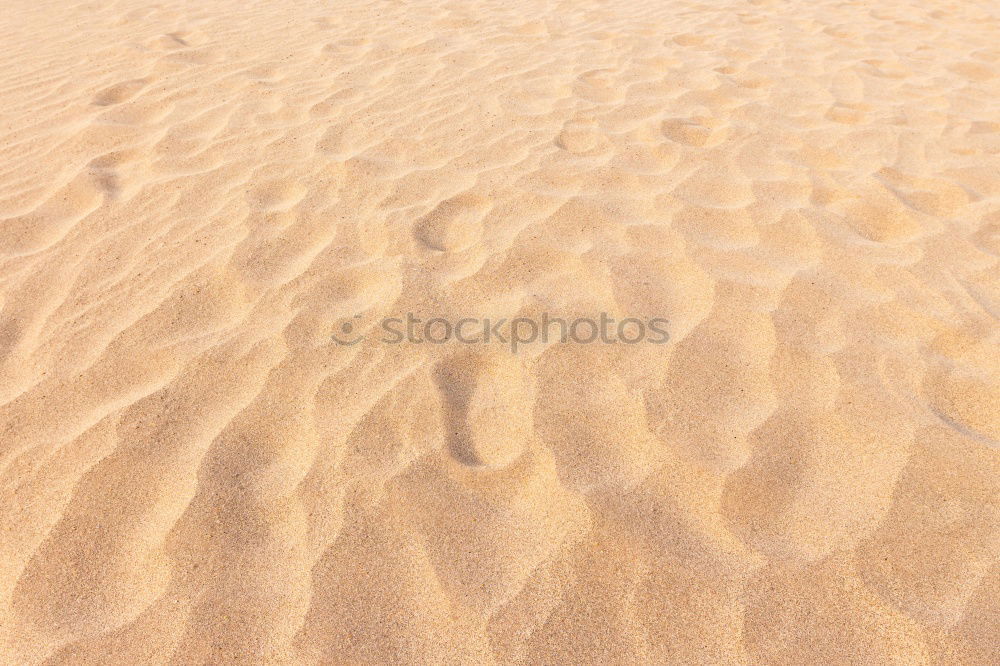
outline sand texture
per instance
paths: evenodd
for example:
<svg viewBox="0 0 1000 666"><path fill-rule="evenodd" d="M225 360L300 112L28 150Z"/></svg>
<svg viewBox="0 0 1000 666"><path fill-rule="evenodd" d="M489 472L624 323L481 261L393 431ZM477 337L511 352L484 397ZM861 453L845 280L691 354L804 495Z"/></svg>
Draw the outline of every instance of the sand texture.
<svg viewBox="0 0 1000 666"><path fill-rule="evenodd" d="M1000 658L1000 4L994 0L749 0L4 0L0 22L0 664L762 664L896 664L997 665ZM408 314L446 319L663 318L668 342L604 343L385 342L382 322Z"/></svg>

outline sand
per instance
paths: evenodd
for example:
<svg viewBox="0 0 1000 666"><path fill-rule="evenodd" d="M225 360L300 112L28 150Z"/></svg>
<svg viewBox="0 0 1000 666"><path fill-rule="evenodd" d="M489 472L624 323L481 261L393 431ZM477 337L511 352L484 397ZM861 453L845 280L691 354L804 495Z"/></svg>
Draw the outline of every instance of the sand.
<svg viewBox="0 0 1000 666"><path fill-rule="evenodd" d="M160 0L6 0L0 31L0 664L996 664L1000 662L1000 9L992 0L845 2L590 0ZM386 319L465 319L538 323L542 317L595 320L662 320L667 342L641 341L386 341Z"/></svg>

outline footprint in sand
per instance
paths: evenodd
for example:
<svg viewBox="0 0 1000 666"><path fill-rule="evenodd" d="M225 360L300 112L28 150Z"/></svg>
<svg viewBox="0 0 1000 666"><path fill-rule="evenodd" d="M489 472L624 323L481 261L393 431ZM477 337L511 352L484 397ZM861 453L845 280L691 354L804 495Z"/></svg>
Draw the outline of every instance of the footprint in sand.
<svg viewBox="0 0 1000 666"><path fill-rule="evenodd" d="M594 155L606 152L611 145L610 141L606 135L602 133L593 122L585 122L571 121L566 123L556 140L556 145L564 150L577 155Z"/></svg>
<svg viewBox="0 0 1000 666"><path fill-rule="evenodd" d="M598 103L608 103L621 100L624 96L623 89L611 78L612 70L605 69L601 70L592 70L581 75L574 84L574 92L576 96L585 100Z"/></svg>
<svg viewBox="0 0 1000 666"><path fill-rule="evenodd" d="M728 126L718 119L699 116L688 118L673 118L664 121L661 126L661 131L666 138L681 144L700 147L710 147L719 144L725 139L728 132Z"/></svg>
<svg viewBox="0 0 1000 666"><path fill-rule="evenodd" d="M677 45L689 47L700 46L705 43L707 37L703 35L687 34L682 34L674 37L671 41Z"/></svg>
<svg viewBox="0 0 1000 666"><path fill-rule="evenodd" d="M132 99L142 91L149 83L149 79L145 78L140 78L122 82L108 87L97 93L93 99L92 104L98 106L108 106L121 103Z"/></svg>
<svg viewBox="0 0 1000 666"><path fill-rule="evenodd" d="M534 399L528 379L529 375L522 361L504 349L460 353L439 363L435 370L435 379L443 397L444 418L449 450L452 456L461 463L474 467L503 467L514 461L522 452L533 433L532 411Z"/></svg>
<svg viewBox="0 0 1000 666"><path fill-rule="evenodd" d="M299 183L291 180L272 180L260 184L251 188L247 194L247 198L252 207L265 212L278 212L287 210L292 208L304 198L307 192L307 188Z"/></svg>
<svg viewBox="0 0 1000 666"><path fill-rule="evenodd" d="M471 193L464 193L441 202L416 224L415 236L428 248L442 252L457 252L472 246L482 236L482 220L491 208L491 203L487 198Z"/></svg>

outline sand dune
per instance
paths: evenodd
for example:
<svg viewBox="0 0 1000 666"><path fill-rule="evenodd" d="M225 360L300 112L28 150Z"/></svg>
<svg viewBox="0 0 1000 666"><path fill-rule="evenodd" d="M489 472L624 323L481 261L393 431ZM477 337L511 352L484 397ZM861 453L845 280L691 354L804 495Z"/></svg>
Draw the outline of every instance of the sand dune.
<svg viewBox="0 0 1000 666"><path fill-rule="evenodd" d="M849 2L586 0L7 1L0 28L0 663L10 664L1000 664L1000 35L1000 7L990 0ZM598 318L666 321L667 342L484 341L481 321ZM386 342L386 321L409 315L478 333L476 342Z"/></svg>

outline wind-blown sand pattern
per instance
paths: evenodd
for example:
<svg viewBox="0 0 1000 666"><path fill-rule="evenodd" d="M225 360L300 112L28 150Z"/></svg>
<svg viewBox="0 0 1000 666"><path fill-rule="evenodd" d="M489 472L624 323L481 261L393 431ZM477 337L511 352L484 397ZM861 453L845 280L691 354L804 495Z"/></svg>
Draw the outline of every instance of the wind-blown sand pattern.
<svg viewBox="0 0 1000 666"><path fill-rule="evenodd" d="M1000 6L990 0L846 2L587 0L6 1L0 24L0 659L3 664L999 664L1000 601ZM669 319L667 345L529 344L515 354L500 345L380 344L377 321L410 312L443 317L625 316ZM348 321L363 339L352 346L331 341Z"/></svg>

